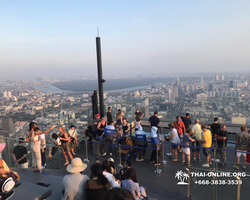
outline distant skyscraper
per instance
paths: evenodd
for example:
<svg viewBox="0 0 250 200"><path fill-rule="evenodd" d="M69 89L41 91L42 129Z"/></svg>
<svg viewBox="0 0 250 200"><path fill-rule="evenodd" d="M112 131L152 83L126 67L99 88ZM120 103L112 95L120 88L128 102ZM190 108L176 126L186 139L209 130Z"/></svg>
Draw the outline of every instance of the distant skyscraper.
<svg viewBox="0 0 250 200"><path fill-rule="evenodd" d="M221 80L224 81L224 76L223 77L222 75Z"/></svg>
<svg viewBox="0 0 250 200"><path fill-rule="evenodd" d="M168 91L169 102L175 102L175 97L174 93L170 88Z"/></svg>
<svg viewBox="0 0 250 200"><path fill-rule="evenodd" d="M8 92L8 97L11 98L12 96L12 94L9 90Z"/></svg>
<svg viewBox="0 0 250 200"><path fill-rule="evenodd" d="M173 91L174 89L174 93L176 99L178 96L178 86L175 85Z"/></svg>
<svg viewBox="0 0 250 200"><path fill-rule="evenodd" d="M179 85L179 77L177 77L176 80L176 85L180 86Z"/></svg>
<svg viewBox="0 0 250 200"><path fill-rule="evenodd" d="M15 126L15 125L12 120L12 118L2 117L0 120L2 124L2 130L5 132L10 132L14 130ZM9 135L4 135L7 136Z"/></svg>
<svg viewBox="0 0 250 200"><path fill-rule="evenodd" d="M219 81L219 75L215 75L217 76L215 77L216 81Z"/></svg>
<svg viewBox="0 0 250 200"><path fill-rule="evenodd" d="M232 79L229 83L229 88L234 88L234 83Z"/></svg>
<svg viewBox="0 0 250 200"><path fill-rule="evenodd" d="M6 90L3 92L3 97L7 97L8 94Z"/></svg>
<svg viewBox="0 0 250 200"><path fill-rule="evenodd" d="M203 77L201 77L201 88L203 88Z"/></svg>
<svg viewBox="0 0 250 200"><path fill-rule="evenodd" d="M214 91L214 86L215 88L214 84L209 84L209 86L208 90L210 91Z"/></svg>

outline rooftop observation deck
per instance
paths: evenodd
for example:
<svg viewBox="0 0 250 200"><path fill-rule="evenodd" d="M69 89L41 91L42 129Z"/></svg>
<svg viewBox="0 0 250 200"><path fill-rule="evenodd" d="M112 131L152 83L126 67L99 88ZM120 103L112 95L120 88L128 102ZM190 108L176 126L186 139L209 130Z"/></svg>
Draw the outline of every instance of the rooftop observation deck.
<svg viewBox="0 0 250 200"><path fill-rule="evenodd" d="M178 153L178 162L174 162L165 154L171 151L169 143L165 141L164 145L164 154L161 154L160 161L164 160L168 161L166 165L162 164L158 167L163 171L160 173L154 173L156 166L150 163L150 156L151 150L147 150L145 160L142 162L136 162L134 157L128 157L132 162L132 167L136 170L138 182L142 186L146 187L146 192L149 198L149 199L168 200L181 200L187 199L188 186L184 185L177 185L178 181L175 177L176 172L180 170L187 172L187 166L181 164L181 157L182 153ZM47 175L32 172L32 168L26 169L19 169L15 168L10 149L17 143L17 141L5 140L10 143L4 151L6 151L3 157L11 168L20 174L22 185L15 189L17 193L11 198L14 200L33 200L36 196L45 195L44 198L54 200L59 200L61 196L61 182L64 175L68 174L64 165L63 167L64 159L61 153L54 155L52 162L47 163L45 171ZM240 125L226 124L229 134L229 142L227 154L227 162L226 166L223 166L218 163L214 163L208 168L204 168L200 165L205 163L205 158L201 152L201 161L193 161L191 162L193 166L188 168L192 172L246 172L247 176L245 177L240 177L243 182L240 189L240 199L245 200L249 199L248 191L250 183L250 165L248 164L246 169L241 169L237 170L232 167L236 162L235 150L234 143L235 133L240 132ZM237 199L237 185L206 185L198 184L197 181L208 180L212 180L212 178L204 177L190 177L190 194L192 199L197 200L216 200L232 200ZM90 166L95 160L95 147L92 149L88 143L87 147L89 160L87 169L83 172L90 177ZM117 172L119 172L121 168L117 166L119 162L118 146L113 146L113 156L101 157L101 161L113 157L117 167L116 168ZM77 157L80 157L82 160L86 158L86 147L84 141L80 143L80 149L77 149ZM166 135L169 131L167 126L171 121L161 119L161 133ZM50 183L49 190L44 191L44 187L34 185L38 182ZM142 123L144 131L149 132L149 125L147 119L142 119ZM217 177L216 180L236 180L236 177ZM131 134L134 134L133 119L130 119L132 129ZM122 164L124 161L126 156L122 156ZM30 160L31 156L29 152L28 156L28 160ZM211 156L213 159L213 154L211 151ZM151 149L150 144L147 148Z"/></svg>

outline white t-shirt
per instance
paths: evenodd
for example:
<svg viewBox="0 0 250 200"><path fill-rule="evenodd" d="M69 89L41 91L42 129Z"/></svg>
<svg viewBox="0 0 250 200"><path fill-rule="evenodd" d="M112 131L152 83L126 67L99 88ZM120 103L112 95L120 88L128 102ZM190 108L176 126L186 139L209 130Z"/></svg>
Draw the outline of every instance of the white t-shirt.
<svg viewBox="0 0 250 200"><path fill-rule="evenodd" d="M79 135L76 130L77 129L72 130L71 128L69 131L70 132L68 132L71 137L78 137Z"/></svg>
<svg viewBox="0 0 250 200"><path fill-rule="evenodd" d="M43 135L39 135L39 136L41 143L40 147L42 150L43 145L44 145L44 148L46 148L46 143L45 134L41 134ZM44 144L43 144L43 143L44 143Z"/></svg>
<svg viewBox="0 0 250 200"><path fill-rule="evenodd" d="M103 172L103 175L108 179L111 184L112 189L113 187L117 187L117 184L114 177L111 173L107 172Z"/></svg>
<svg viewBox="0 0 250 200"><path fill-rule="evenodd" d="M85 195L84 194L84 187L87 180L89 180L89 178L87 175L83 175L79 173L74 173L76 174L71 174L67 175L63 178L62 187L65 189L64 196L62 196L62 200L83 200Z"/></svg>

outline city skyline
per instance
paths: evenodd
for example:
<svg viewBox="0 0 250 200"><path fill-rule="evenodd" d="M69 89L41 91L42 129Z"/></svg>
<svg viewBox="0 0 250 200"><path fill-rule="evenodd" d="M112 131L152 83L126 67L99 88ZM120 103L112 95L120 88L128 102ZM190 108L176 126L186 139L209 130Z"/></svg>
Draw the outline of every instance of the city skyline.
<svg viewBox="0 0 250 200"><path fill-rule="evenodd" d="M100 1L92 2L75 1L71 3L64 1L52 1L34 2L29 0L20 2L1 2L0 10L1 14L0 22L1 26L0 39L0 64L2 72L0 78L19 78L43 76L72 76L79 73L85 76L96 76L96 61L95 38L97 34L97 27L99 27L102 44L103 71L104 76L122 74L126 75L133 74L153 74L184 73L231 72L248 71L250 64L248 56L250 40L248 34L250 28L248 23L250 16L248 10L250 2L246 1L237 2L233 1L224 1L196 2L188 1L172 2L118 1L104 2Z"/></svg>

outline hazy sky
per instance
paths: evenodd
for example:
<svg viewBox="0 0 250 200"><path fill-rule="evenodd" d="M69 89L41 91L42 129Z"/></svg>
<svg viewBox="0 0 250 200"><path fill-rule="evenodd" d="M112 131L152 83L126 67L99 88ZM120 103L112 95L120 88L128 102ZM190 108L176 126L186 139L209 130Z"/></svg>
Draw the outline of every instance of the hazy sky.
<svg viewBox="0 0 250 200"><path fill-rule="evenodd" d="M250 70L250 0L163 0L159 1L155 0L101 0L97 1L71 0L0 0L0 78L40 76L50 75L54 76L79 75L96 75L96 59L95 38L97 34L97 27L99 27L102 40L102 47L103 69L104 76L110 74L118 75L129 74L156 74L208 72L222 72L227 71Z"/></svg>

